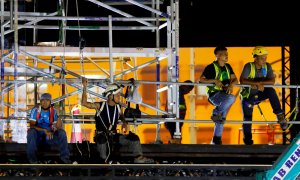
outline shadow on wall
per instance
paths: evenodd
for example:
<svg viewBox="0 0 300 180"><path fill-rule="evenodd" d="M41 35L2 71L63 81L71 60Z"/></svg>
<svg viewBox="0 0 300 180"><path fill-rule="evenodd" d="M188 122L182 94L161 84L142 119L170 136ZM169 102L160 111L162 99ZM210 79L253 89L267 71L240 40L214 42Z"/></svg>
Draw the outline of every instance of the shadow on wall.
<svg viewBox="0 0 300 180"><path fill-rule="evenodd" d="M145 84L140 87L144 89L140 91L143 98L143 102L155 106L156 104L155 94L156 90L156 85L152 84ZM151 81L156 81L156 67L154 66L150 66L146 68L141 70L140 80ZM195 90L196 96L196 105L208 105L207 96L206 97L205 87L203 86L196 86ZM195 70L195 80L198 81L202 72L204 71L204 65L196 65ZM161 70L160 79L162 81L167 81L167 68L166 66L162 66ZM165 91L160 94L161 96L161 106L165 106L167 95L167 91ZM181 73L180 75L180 79L182 79L178 82L182 82L185 80L190 79L189 74L190 73ZM165 86L166 85L161 85L161 87Z"/></svg>

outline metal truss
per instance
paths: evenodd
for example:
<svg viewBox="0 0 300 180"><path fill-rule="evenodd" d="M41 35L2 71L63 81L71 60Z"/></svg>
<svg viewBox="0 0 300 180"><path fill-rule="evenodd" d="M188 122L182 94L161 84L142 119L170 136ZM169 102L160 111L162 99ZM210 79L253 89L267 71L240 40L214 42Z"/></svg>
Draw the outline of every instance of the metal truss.
<svg viewBox="0 0 300 180"><path fill-rule="evenodd" d="M95 57L109 57L109 61L110 65L109 72L99 67L105 74L109 76L109 82L113 82L124 75L155 63L156 63L159 70L159 62L164 59L168 59L168 66L170 67L168 71L168 81L178 83L178 61L179 35L178 31L179 27L179 5L178 0L172 0L166 12L160 11L161 0L152 0L150 8L145 1L126 0L127 4L136 6L152 13L152 17L136 17L112 6L112 1L106 2L95 0L88 0L89 2L107 9L125 17L76 17L66 16L64 4L63 0L58 1L61 6L57 12L50 13L38 12L18 12L18 1L13 1L5 2L10 4L10 11L4 11L4 1L1 1L1 93L1 97L13 89L14 95L14 104L5 103L3 98L1 98L1 117L4 117L4 105L8 106L8 115L10 108L14 109L14 115L17 119L18 113L18 88L24 84L31 83L35 83L35 94L37 94L36 84L41 83L60 83L63 88L66 85L74 87L79 90L68 93L62 88L62 97L53 100L56 102L64 101L64 99L81 92L81 88L80 83L81 75L69 70L64 67L66 57L78 57L81 61L84 57L92 62L91 56ZM154 48L113 48L112 41L112 30L151 30L156 32L156 43L158 45ZM84 47L67 47L65 43L65 30L109 30L109 48L104 48L98 47L94 48ZM63 35L60 43L61 47L18 46L18 30L28 28L34 29L32 37L36 38L36 29L59 29ZM153 57L153 60L124 71L119 74L114 74L112 64L114 57ZM161 114L179 114L178 105L178 87L176 85L168 90L168 100L171 104L167 112L160 110L159 97L159 93L156 94L156 108L142 102L141 105L154 110ZM66 26L66 21L107 21L109 26L96 28L91 26L77 27ZM14 33L14 47L10 54L5 55L4 42L5 36L10 33ZM167 28L167 47L161 49L160 42L159 31L164 28ZM134 22L138 22L143 26L112 26L113 21ZM60 67L39 57L41 56L50 58L60 57L63 65ZM58 20L62 22L62 26L43 25L37 25L37 23L45 21ZM60 73L62 77L70 75L79 80L79 83L71 82L67 79L63 79L55 77L54 73ZM14 65L10 75L13 75L13 79L4 79L8 72L8 68L4 67L5 62ZM19 61L19 57L27 57L34 62L31 66L26 63ZM37 68L38 62L50 66L49 70ZM24 74L31 79L20 80L17 78ZM88 91L93 95L103 98L101 95ZM38 80L37 77L43 77L44 80ZM180 135L179 128L177 128L177 135ZM157 77L159 77L159 71L157 71ZM159 88L159 83L156 87ZM22 70L25 70L23 74Z"/></svg>

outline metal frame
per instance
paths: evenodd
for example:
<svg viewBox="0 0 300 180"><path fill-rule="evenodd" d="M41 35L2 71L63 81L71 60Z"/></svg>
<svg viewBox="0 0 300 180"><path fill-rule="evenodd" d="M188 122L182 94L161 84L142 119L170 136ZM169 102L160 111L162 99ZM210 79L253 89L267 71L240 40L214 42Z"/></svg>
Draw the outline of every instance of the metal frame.
<svg viewBox="0 0 300 180"><path fill-rule="evenodd" d="M76 17L66 16L62 7L60 12L54 12L49 14L40 12L18 12L18 0L10 1L15 7L8 12L4 12L4 1L1 1L1 83L1 118L4 114L4 106L14 107L15 113L14 117L17 117L18 107L18 99L14 98L14 104L4 103L4 93L10 91L12 85L4 86L4 82L11 82L14 86L14 97L17 97L19 86L25 83L55 83L66 84L79 90L65 94L63 87L62 92L62 97L57 99L56 102L62 101L66 98L70 96L81 92L81 87L77 84L80 83L81 75L74 72L58 66L37 57L40 55L54 57L54 56L61 57L63 64L66 62L65 57L71 56L75 56L79 59L92 56L109 57L110 69L104 73L110 75L109 82L120 82L115 79L126 74L155 63L157 68L156 75L156 82L138 81L139 83L150 84L156 84L158 89L160 84L173 85L168 87L168 108L167 112L160 109L159 99L160 99L159 93L156 93L156 108L144 103L142 105L157 111L157 114L176 114L177 119L179 116L179 111L178 107L179 99L179 85L188 84L190 83L179 83L179 70L178 66L179 54L179 0L171 0L170 5L165 12L160 11L159 0L152 0L152 7L133 0L125 0L130 4L132 4L151 12L154 17L135 17L116 8L97 0L88 0L88 1L126 17ZM65 33L63 33L62 41L63 47L18 46L18 30L22 28L47 29L59 29L64 32L67 30L108 30L109 48L103 48L99 47L93 48L85 47L80 52L78 47L66 47L65 40ZM151 30L156 31L156 48L114 48L112 30ZM113 57L140 57L154 57L155 59L141 65L125 70L119 74L114 74L113 65ZM18 80L18 66L23 67L44 75L49 76L50 79L42 81L22 80ZM71 82L67 79L62 80L54 77L52 74L48 74L37 68L37 62L45 64L56 70L64 72L77 78L77 83L73 81ZM108 27L101 27L97 28L91 27L70 27L66 26L66 21L109 21ZM4 52L4 43L5 35L14 31L15 43L13 53L13 58ZM168 82L160 82L160 66L159 61L167 57L168 65L168 72L167 70ZM14 64L14 80L4 80L4 61ZM62 27L44 26L36 25L36 23L45 20L58 20L62 21ZM112 24L116 21L137 21L145 26L135 26L117 27ZM159 30L166 27L167 29L167 48L161 48L160 43ZM31 57L34 61L33 67L18 61L18 55ZM181 138L181 133L179 129L179 121L176 121L176 129L175 138ZM160 141L159 133L160 125L158 123L156 141ZM298 86L279 86L285 88L298 88ZM102 96L91 91L88 92L101 98ZM60 4L63 4L63 0L59 0ZM98 80L105 84L104 80ZM194 82L193 85L201 85ZM206 86L209 84L200 84ZM8 89L6 92L2 90ZM61 14L61 16L56 15Z"/></svg>
<svg viewBox="0 0 300 180"><path fill-rule="evenodd" d="M80 75L67 70L63 67L59 67L37 57L38 55L49 56L60 56L63 63L66 56L79 56L79 52L77 47L65 47L65 34L64 32L61 41L64 47L18 47L18 30L23 28L46 29L60 29L61 31L72 30L109 30L109 48L84 48L81 53L88 57L89 56L102 56L109 57L110 65L110 82L113 82L115 78L119 77L125 74L147 66L153 63L157 63L164 58L167 57L175 59L171 54L178 52L178 41L176 47L168 48L159 48L160 41L159 30L165 27L173 27L172 31L167 32L174 38L172 39L168 38L168 47L171 47L170 44L175 44L174 40L176 27L175 27L178 16L178 8L174 9L176 2L171 1L173 9L171 18L168 13L160 12L159 7L160 1L158 0L151 2L156 5L156 9L145 5L139 2L131 0L127 0L127 2L149 11L153 13L153 17L135 17L109 5L95 0L87 0L93 3L101 6L112 11L125 16L125 18L121 17L69 17L65 16L63 4L64 4L63 0L58 0L61 8L58 12L49 13L29 12L18 12L18 1L11 2L10 6L14 5L14 10L11 8L9 12L4 11L4 1L1 1L1 39L2 47L4 47L4 43L5 35L14 31L14 50L12 51L14 60L4 56L4 48L1 49L2 58L1 59L1 90L8 87L4 87L4 82L10 82L14 84L14 97L17 97L18 87L25 83L29 83L27 80L23 81L18 79L18 66L29 69L41 75L49 76L48 84L59 80L52 75L44 72L37 68L37 62L45 64L59 71L63 71L77 78L81 79ZM112 30L155 30L157 36L156 40L157 48L152 48L141 49L139 48L113 48L112 41ZM112 58L118 56L126 56L135 57L139 56L146 57L156 57L155 60L149 62L125 71L124 73L113 75L112 62ZM108 21L110 26L102 28L76 27L68 28L66 25L66 21ZM14 64L14 80L4 80L4 61ZM147 26L135 27L136 26L128 27L120 27L112 26L112 21L137 21ZM44 20L62 20L62 27L44 26L36 25L37 22L43 21ZM34 59L34 67L31 67L20 62L18 62L18 57L19 53ZM69 83L66 83L80 90L64 95L56 101L61 101L72 94L79 93L81 88L77 85ZM146 107L154 109L160 113L167 114L169 113L159 109L159 104L157 104L155 108L149 105L142 103ZM14 107L15 117L17 117L18 109L18 100L15 98L15 103L9 107ZM2 108L7 104L1 99ZM31 81L29 82L36 84L41 82L37 81ZM176 105L174 105L172 112L176 112ZM1 109L2 118L4 113L4 109ZM177 102L176 96L172 102ZM65 85L61 80L60 84ZM36 35L34 30L34 40ZM159 94L157 94L157 99L159 98ZM151 21L155 21L154 25ZM178 32L177 34L177 42L178 40ZM56 16L60 14L62 16Z"/></svg>

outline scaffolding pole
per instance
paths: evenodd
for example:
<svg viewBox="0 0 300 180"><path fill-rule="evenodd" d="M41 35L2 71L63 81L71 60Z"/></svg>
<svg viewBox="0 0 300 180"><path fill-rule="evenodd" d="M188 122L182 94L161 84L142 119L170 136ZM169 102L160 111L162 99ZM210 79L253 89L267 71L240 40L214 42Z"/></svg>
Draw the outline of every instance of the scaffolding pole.
<svg viewBox="0 0 300 180"><path fill-rule="evenodd" d="M1 80L4 80L4 47L5 49L4 40L4 25L3 27L4 21L4 16L1 16ZM0 96L1 101L0 118L4 116L4 99L3 94L4 82L1 82L0 84L1 98ZM5 1L1 0L1 11L2 15L4 11L4 2Z"/></svg>
<svg viewBox="0 0 300 180"><path fill-rule="evenodd" d="M112 52L113 44L112 29L112 19L111 21L112 16L110 14L109 16L109 33L108 31L109 37L109 63L110 77L109 75L110 79L110 83L113 83L114 82L113 63L113 57Z"/></svg>
<svg viewBox="0 0 300 180"><path fill-rule="evenodd" d="M17 80L18 78L18 68L17 70L18 55L19 51L18 46L18 0L14 0L14 80ZM14 88L14 104L15 108L14 109L14 116L18 116L18 85L19 84L15 83Z"/></svg>
<svg viewBox="0 0 300 180"><path fill-rule="evenodd" d="M101 6L114 12L124 16L127 17L135 17L118 9L108 5L99 1L95 0L86 0L89 1L93 3ZM152 26L152 24L145 21L139 20L136 21L139 22L147 26Z"/></svg>

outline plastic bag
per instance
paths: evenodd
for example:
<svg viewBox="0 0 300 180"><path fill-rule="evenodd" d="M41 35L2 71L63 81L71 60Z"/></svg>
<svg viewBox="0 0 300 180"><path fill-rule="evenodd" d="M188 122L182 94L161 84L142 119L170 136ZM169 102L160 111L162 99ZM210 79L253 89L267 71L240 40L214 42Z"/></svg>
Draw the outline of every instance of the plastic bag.
<svg viewBox="0 0 300 180"><path fill-rule="evenodd" d="M138 91L138 87L137 85L133 85L131 86L130 86L127 98L125 99L129 102L134 102L136 104L141 104L142 102L142 98Z"/></svg>

